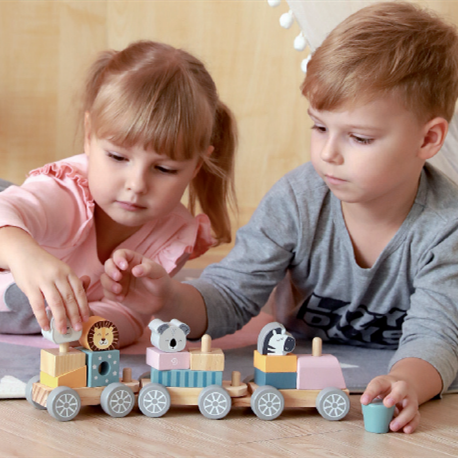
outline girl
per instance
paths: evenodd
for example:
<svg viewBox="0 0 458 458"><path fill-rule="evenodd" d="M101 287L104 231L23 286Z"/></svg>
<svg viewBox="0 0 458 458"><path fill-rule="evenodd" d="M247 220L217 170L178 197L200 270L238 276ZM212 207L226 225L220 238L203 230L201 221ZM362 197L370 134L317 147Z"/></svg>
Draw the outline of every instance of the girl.
<svg viewBox="0 0 458 458"><path fill-rule="evenodd" d="M143 41L132 44L120 52L104 51L92 66L85 86L84 109L84 154L68 158L33 171L21 187L13 186L0 193L0 268L10 273L0 276L0 333L30 333L50 329L45 310L46 302L52 311L58 331L66 333L67 316L73 328L78 331L90 314L100 315L114 322L120 330L122 346L135 342L155 311L144 299L141 288L127 304L105 298L100 280L105 262L116 248L128 249L158 263L172 276L189 260L203 254L211 246L231 241L228 204L234 201L233 168L236 139L236 124L229 109L219 100L214 82L200 61L186 52L164 44ZM179 202L187 188L189 192L189 211ZM205 213L193 217L197 202ZM135 276L128 285L135 292Z"/></svg>

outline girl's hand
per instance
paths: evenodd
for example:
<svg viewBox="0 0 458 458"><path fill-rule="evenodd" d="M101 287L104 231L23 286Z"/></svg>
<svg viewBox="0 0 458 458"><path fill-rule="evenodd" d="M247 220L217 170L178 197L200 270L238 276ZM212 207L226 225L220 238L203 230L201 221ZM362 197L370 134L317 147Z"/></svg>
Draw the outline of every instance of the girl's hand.
<svg viewBox="0 0 458 458"><path fill-rule="evenodd" d="M369 383L361 398L361 403L365 405L369 404L374 399L377 397L383 398L383 404L388 407L396 406L395 413L395 417L390 424L391 431L398 431L402 429L404 433L413 433L418 426L420 421L419 404L417 393L411 384L392 375L383 375L375 378Z"/></svg>
<svg viewBox="0 0 458 458"><path fill-rule="evenodd" d="M89 277L84 276L80 279L67 264L61 261L35 244L35 246L29 246L17 255L16 259L10 262L9 268L18 286L27 297L40 327L45 330L49 330L49 321L45 310L46 306L50 307L58 331L64 335L67 331L67 316L72 326L76 331L82 330L82 322L87 320L90 314L86 294L86 289L89 285Z"/></svg>
<svg viewBox="0 0 458 458"><path fill-rule="evenodd" d="M122 302L128 306L131 301L134 305L143 300L150 307L153 313L163 308L168 301L171 294L171 279L163 267L140 254L131 250L121 249L114 252L111 258L105 262L105 272L101 277L101 283L104 289L104 294L107 298L115 301Z"/></svg>

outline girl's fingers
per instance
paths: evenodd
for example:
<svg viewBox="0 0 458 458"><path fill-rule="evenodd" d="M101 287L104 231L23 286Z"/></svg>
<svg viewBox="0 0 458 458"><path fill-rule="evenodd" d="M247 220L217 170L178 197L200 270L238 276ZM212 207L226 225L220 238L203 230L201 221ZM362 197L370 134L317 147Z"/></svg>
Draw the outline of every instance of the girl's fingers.
<svg viewBox="0 0 458 458"><path fill-rule="evenodd" d="M125 249L119 249L114 252L112 258L114 262L115 266L122 270L128 270L129 265L134 266L142 263L143 256L136 252L131 250Z"/></svg>
<svg viewBox="0 0 458 458"><path fill-rule="evenodd" d="M112 280L116 281L120 281L122 278L122 274L118 267L115 263L115 261L113 258L109 258L105 263L104 268L106 276L107 274Z"/></svg>
<svg viewBox="0 0 458 458"><path fill-rule="evenodd" d="M84 283L76 276L70 276L69 279L70 285L72 289L78 306L79 316L82 321L87 321L90 315L89 307L87 299L86 288ZM86 276L85 281L86 281L90 278Z"/></svg>
<svg viewBox="0 0 458 458"><path fill-rule="evenodd" d="M87 291L90 285L91 281L89 276L85 275L84 274L81 278L80 276L80 281L82 282L84 290Z"/></svg>
<svg viewBox="0 0 458 458"><path fill-rule="evenodd" d="M104 290L106 290L110 291L111 289L111 285L115 284L116 282L113 281L107 273L102 273L102 274L100 277L100 281L102 286Z"/></svg>
<svg viewBox="0 0 458 458"><path fill-rule="evenodd" d="M64 281L56 283L56 288L61 298L61 302L63 309L63 317L61 317L59 309L59 318L57 319L52 306L49 304L53 312L53 316L57 323L57 328L61 334L67 333L67 317L70 322L71 327L76 331L80 331L82 328L82 316L80 313L80 304L79 300L86 304L83 308L87 309L87 301L84 289L79 279L73 280L69 277ZM80 285L71 284L77 281ZM88 314L88 310L86 310L85 314ZM78 291L78 294L75 290L75 287ZM59 307L61 305L55 304Z"/></svg>
<svg viewBox="0 0 458 458"><path fill-rule="evenodd" d="M26 295L28 297L31 307L39 325L44 331L49 331L50 327L49 326L49 320L47 314L46 315L45 302L43 296L39 290L35 292L27 292Z"/></svg>
<svg viewBox="0 0 458 458"><path fill-rule="evenodd" d="M115 301L122 301L124 298L122 285L114 281L106 274L102 274L100 278L101 283L103 288L104 296L108 299Z"/></svg>
<svg viewBox="0 0 458 458"><path fill-rule="evenodd" d="M112 294L120 294L122 291L122 286L121 284L117 282L112 280L108 275L104 274L102 274L100 278L101 283L103 288L105 292L108 292Z"/></svg>
<svg viewBox="0 0 458 458"><path fill-rule="evenodd" d="M46 301L48 305L52 312L52 315L54 319L55 327L61 334L65 334L67 331L67 316L62 297L56 287L53 285L45 290L43 290L43 294Z"/></svg>
<svg viewBox="0 0 458 458"><path fill-rule="evenodd" d="M132 270L132 274L136 277L147 277L153 280L158 279L163 277L168 274L163 267L157 263L156 263L143 256L142 263L136 266Z"/></svg>

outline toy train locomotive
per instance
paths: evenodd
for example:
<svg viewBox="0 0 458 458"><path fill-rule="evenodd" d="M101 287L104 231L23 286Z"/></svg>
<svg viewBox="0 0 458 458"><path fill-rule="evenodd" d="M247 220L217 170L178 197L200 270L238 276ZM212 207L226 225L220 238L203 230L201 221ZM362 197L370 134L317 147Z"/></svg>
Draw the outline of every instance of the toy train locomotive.
<svg viewBox="0 0 458 458"><path fill-rule="evenodd" d="M124 369L120 382L120 352L116 348L119 338L118 330L113 323L100 317L93 316L84 325L82 331L76 332L68 325L66 335L62 335L54 329L54 318L50 319L50 331L42 331L45 338L59 345L59 349L41 349L40 364L40 374L30 379L26 386L26 398L35 408L48 410L49 414L59 421L69 421L76 417L83 405L101 405L105 412L114 417L122 417L128 415L135 405L136 395L139 391L139 382L131 379L130 369ZM76 348L69 347L70 342L79 341L81 347Z"/></svg>
<svg viewBox="0 0 458 458"><path fill-rule="evenodd" d="M83 405L101 405L105 412L114 417L123 417L129 414L137 401L140 412L149 417L162 417L173 406L196 405L207 419L223 419L233 407L250 407L259 419L272 420L278 417L286 407L315 407L326 420L340 420L346 416L351 406L339 362L334 356L321 354L321 339L314 338L312 354L303 355L291 353L295 347L295 340L280 323L270 323L261 330L254 356L254 381L242 384L239 372L233 371L231 381L223 380L225 357L221 349L211 348L211 338L203 335L201 347L186 349L186 336L191 332L187 325L177 320L166 323L156 318L150 323L152 347L147 348L146 362L152 369L137 380L132 380L129 368L119 373L119 352L116 347L119 336L115 325L100 317L92 317L77 334L70 327L65 337L55 332L51 317L51 331L42 334L60 348L42 350L40 375L32 378L26 386L26 398L35 408L46 409L58 421L73 420ZM69 343L79 339L81 347L69 349Z"/></svg>

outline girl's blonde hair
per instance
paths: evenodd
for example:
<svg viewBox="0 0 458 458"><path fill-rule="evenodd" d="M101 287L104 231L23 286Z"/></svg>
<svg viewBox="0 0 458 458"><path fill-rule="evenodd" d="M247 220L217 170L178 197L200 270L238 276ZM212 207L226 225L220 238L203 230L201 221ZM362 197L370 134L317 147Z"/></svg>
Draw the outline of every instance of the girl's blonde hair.
<svg viewBox="0 0 458 458"><path fill-rule="evenodd" d="M439 115L449 121L453 115L458 94L458 34L455 26L447 23L435 14L408 2L380 2L357 11L334 29L316 51L308 65L306 77L301 88L311 105L319 110L334 110L347 103L367 102L374 98L394 92L405 107L413 112L424 122Z"/></svg>
<svg viewBox="0 0 458 458"><path fill-rule="evenodd" d="M229 207L236 207L234 181L234 158L237 141L237 132L235 119L226 105L219 100L215 84L201 61L184 51L165 44L149 41L138 41L119 52L112 50L102 52L90 69L85 88L83 110L90 115L92 132L99 138L105 138L116 144L128 147L138 145L169 157L173 160L187 160L199 155L203 165L189 186L189 210L195 215L197 201L203 212L209 216L217 245L231 241L231 231ZM210 145L215 148L210 156L206 154Z"/></svg>

